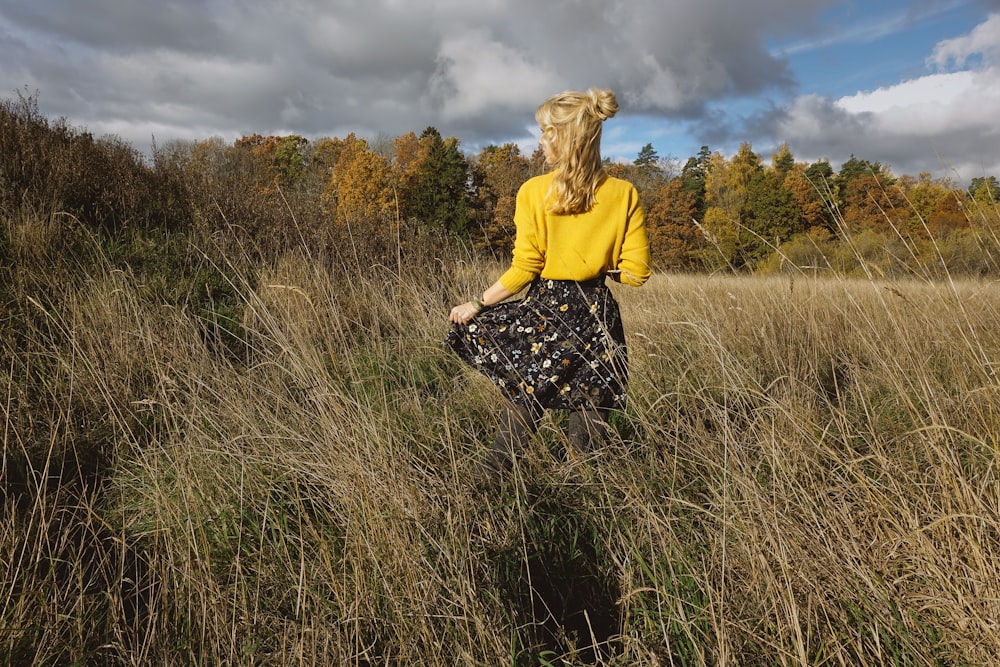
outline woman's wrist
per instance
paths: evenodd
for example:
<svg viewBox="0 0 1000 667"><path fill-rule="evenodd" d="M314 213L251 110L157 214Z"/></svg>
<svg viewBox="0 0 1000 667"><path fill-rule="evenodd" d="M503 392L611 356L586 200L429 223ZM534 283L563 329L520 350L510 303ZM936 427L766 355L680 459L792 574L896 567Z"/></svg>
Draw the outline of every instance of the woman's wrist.
<svg viewBox="0 0 1000 667"><path fill-rule="evenodd" d="M470 301L477 310L478 311L482 311L485 307L485 303L481 299L477 297L473 297Z"/></svg>

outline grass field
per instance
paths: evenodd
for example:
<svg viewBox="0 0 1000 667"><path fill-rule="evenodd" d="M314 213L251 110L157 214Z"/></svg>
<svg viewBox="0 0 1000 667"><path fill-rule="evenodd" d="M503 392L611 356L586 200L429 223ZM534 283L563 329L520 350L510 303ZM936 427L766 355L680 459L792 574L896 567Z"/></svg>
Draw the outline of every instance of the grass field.
<svg viewBox="0 0 1000 667"><path fill-rule="evenodd" d="M418 665L988 665L1000 662L1000 326L1000 287L989 281L885 282L833 278L657 275L643 289L619 289L632 363L629 410L614 417L615 443L588 460L563 460L560 414L553 414L505 489L474 493L466 482L496 429L498 394L442 347L449 305L492 281L500 267L450 259L370 267L331 265L302 253L257 267L227 253L205 252L202 266L217 282L196 302L171 297L171 283L117 267L82 236L67 255L64 222L9 224L0 359L4 494L0 528L0 660L5 664Z"/></svg>

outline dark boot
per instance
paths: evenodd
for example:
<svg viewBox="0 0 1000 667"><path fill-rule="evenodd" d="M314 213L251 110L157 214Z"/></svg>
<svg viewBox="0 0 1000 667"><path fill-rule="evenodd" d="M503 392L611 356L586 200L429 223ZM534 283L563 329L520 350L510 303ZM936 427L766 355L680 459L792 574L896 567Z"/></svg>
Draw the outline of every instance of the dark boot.
<svg viewBox="0 0 1000 667"><path fill-rule="evenodd" d="M525 407L507 403L501 416L499 429L492 449L478 466L477 480L480 485L495 485L503 481L509 474L512 469L515 458L529 445L537 430L539 414Z"/></svg>
<svg viewBox="0 0 1000 667"><path fill-rule="evenodd" d="M599 408L589 408L570 411L567 429L567 438L573 454L580 455L586 455L606 445L609 439L608 410Z"/></svg>

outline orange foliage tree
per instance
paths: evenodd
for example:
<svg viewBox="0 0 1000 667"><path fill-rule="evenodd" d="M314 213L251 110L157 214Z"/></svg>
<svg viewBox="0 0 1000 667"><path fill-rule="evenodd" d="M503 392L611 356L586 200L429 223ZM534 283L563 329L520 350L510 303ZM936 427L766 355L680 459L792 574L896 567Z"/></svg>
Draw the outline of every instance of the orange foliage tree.
<svg viewBox="0 0 1000 667"><path fill-rule="evenodd" d="M366 148L362 150L348 152L345 159L339 161L335 169L338 191L336 217L337 222L362 223L370 225L378 225L394 218L397 207L394 176L389 161L385 158Z"/></svg>
<svg viewBox="0 0 1000 667"><path fill-rule="evenodd" d="M359 153L368 150L368 143L362 139L357 138L355 134L351 133L346 137L342 139L332 139L327 151L331 156L335 155L330 171L330 175L321 197L321 201L326 210L336 216L340 195L340 185L344 174L348 169L350 164Z"/></svg>
<svg viewBox="0 0 1000 667"><path fill-rule="evenodd" d="M784 175L783 186L794 198L799 210L801 218L801 226L808 231L819 232L832 230L828 205L823 199L817 186L806 175L806 167L801 164L797 164Z"/></svg>
<svg viewBox="0 0 1000 667"><path fill-rule="evenodd" d="M655 269L688 270L696 268L700 263L695 253L703 246L703 235L699 232L695 220L698 210L698 198L694 192L685 191L683 179L675 178L652 193L645 205L646 213L647 233L649 237L653 265Z"/></svg>
<svg viewBox="0 0 1000 667"><path fill-rule="evenodd" d="M472 174L476 193L475 208L480 234L477 245L495 252L507 252L512 248L515 231L513 219L517 193L520 187L528 178L531 171L531 161L524 157L516 144L510 143L501 146L487 146L473 159Z"/></svg>

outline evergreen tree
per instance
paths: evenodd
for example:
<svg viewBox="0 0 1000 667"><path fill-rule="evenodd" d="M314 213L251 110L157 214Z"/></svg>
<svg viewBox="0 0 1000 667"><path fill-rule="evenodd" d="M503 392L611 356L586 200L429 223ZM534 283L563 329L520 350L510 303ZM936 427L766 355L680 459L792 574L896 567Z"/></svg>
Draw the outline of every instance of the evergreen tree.
<svg viewBox="0 0 1000 667"><path fill-rule="evenodd" d="M406 197L408 214L435 228L452 233L460 234L465 232L469 222L468 186L469 178L467 161L458 149L458 140L453 138L443 139L436 128L428 127L420 136L420 153L414 181Z"/></svg>
<svg viewBox="0 0 1000 667"><path fill-rule="evenodd" d="M753 266L762 261L784 242L790 239L794 234L804 231L799 207L792 193L783 186L779 174L773 170L760 170L752 176L747 186L747 193L742 218L745 234L741 234L742 248L743 255L747 264Z"/></svg>
<svg viewBox="0 0 1000 667"><path fill-rule="evenodd" d="M782 144L772 156L772 168L782 176L790 172L795 165L794 157L787 143Z"/></svg>
<svg viewBox="0 0 1000 667"><path fill-rule="evenodd" d="M637 157L633 162L631 178L629 178L640 192L647 193L658 189L666 182L665 173L660 164L660 159L652 144L646 144L640 151Z"/></svg>
<svg viewBox="0 0 1000 667"><path fill-rule="evenodd" d="M823 202L825 207L831 206L837 202L837 184L835 178L835 173L828 159L821 159L811 164L804 172L804 176L816 191ZM833 228L832 221L829 228Z"/></svg>
<svg viewBox="0 0 1000 667"><path fill-rule="evenodd" d="M651 143L647 143L640 151L637 157L634 161L635 166L641 169L648 169L650 170L658 168L659 157Z"/></svg>
<svg viewBox="0 0 1000 667"><path fill-rule="evenodd" d="M995 176L989 176L985 177L977 177L972 179L968 192L975 201L987 203L992 203L1000 200L1000 184Z"/></svg>
<svg viewBox="0 0 1000 667"><path fill-rule="evenodd" d="M877 161L873 163L863 159L858 159L852 154L848 160L842 164L840 169L835 177L836 183L842 191L847 184L856 179L866 177L884 177L883 168L881 164Z"/></svg>
<svg viewBox="0 0 1000 667"><path fill-rule="evenodd" d="M828 159L822 159L811 164L805 171L805 177L816 187L822 191L824 189L822 185L824 181L830 181L834 176L834 172Z"/></svg>
<svg viewBox="0 0 1000 667"><path fill-rule="evenodd" d="M706 207L705 194L705 182L708 164L711 157L711 150L704 144L696 156L689 158L682 170L681 176L682 182L682 191L694 196L695 202L696 217L700 218L704 216Z"/></svg>

